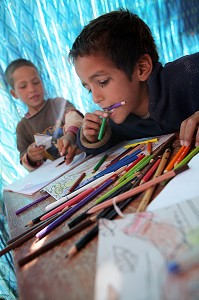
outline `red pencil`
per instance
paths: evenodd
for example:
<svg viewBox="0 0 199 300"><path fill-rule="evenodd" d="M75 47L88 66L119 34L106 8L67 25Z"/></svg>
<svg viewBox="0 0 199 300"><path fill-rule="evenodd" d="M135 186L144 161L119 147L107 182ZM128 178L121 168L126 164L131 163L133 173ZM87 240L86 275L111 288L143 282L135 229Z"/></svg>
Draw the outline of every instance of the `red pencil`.
<svg viewBox="0 0 199 300"><path fill-rule="evenodd" d="M80 176L69 189L68 188L67 194L72 193L84 178L86 175L85 171L84 174L83 172Z"/></svg>
<svg viewBox="0 0 199 300"><path fill-rule="evenodd" d="M140 182L140 185L148 181L152 176L155 172L160 163L161 159L162 158L158 158L157 160L149 170L144 176Z"/></svg>

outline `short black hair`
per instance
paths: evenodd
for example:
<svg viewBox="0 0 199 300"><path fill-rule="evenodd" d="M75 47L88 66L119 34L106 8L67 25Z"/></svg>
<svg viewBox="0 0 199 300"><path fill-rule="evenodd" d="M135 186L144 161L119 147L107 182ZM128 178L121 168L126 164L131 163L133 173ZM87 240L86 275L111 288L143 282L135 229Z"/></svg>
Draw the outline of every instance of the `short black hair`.
<svg viewBox="0 0 199 300"><path fill-rule="evenodd" d="M39 75L39 73L37 68L31 61L21 58L16 60L15 60L10 63L7 67L5 73L6 80L9 85L13 88L14 88L14 82L12 76L13 73L19 68L25 66L29 66L35 68Z"/></svg>
<svg viewBox="0 0 199 300"><path fill-rule="evenodd" d="M130 81L136 64L139 58L146 54L150 55L153 65L158 61L159 57L151 31L147 24L135 14L126 9L120 9L117 11L113 11L100 16L92 21L87 25L83 29L74 42L69 53L69 61L74 64L78 56L82 57L89 55L103 55L112 60L118 69L123 70L126 74Z"/></svg>

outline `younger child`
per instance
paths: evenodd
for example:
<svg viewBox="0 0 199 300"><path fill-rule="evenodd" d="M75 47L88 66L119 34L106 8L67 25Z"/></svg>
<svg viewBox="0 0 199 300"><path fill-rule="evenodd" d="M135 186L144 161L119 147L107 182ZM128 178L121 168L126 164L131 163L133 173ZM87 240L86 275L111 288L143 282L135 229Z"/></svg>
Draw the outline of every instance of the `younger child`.
<svg viewBox="0 0 199 300"><path fill-rule="evenodd" d="M66 164L70 163L75 155L77 150L76 144L76 134L79 128L82 124L83 116L70 102L62 98L59 98L44 100L44 87L36 66L28 60L24 59L18 59L11 62L8 66L5 72L6 79L11 88L11 93L14 98L19 99L27 105L28 109L27 113L18 124L16 129L17 137L17 146L20 153L20 161L27 170L31 171L39 167L43 163L46 158L54 159L59 157L61 155L66 155ZM44 146L39 146L37 147L34 141L34 133L46 134L52 136L52 144L50 148L46 150Z"/></svg>
<svg viewBox="0 0 199 300"><path fill-rule="evenodd" d="M185 56L167 64L163 67L160 62L155 43L149 28L138 16L126 10L121 9L103 15L90 22L82 31L73 44L69 54L69 59L73 62L76 72L85 88L92 94L93 99L102 109L86 114L81 129L78 133L77 142L79 148L89 153L97 154L107 149L120 141L125 140L161 135L179 131L181 144L186 146L190 145L191 141L195 136L195 145L199 146L199 53ZM102 118L108 118L105 133L102 140L98 140L98 136ZM126 104L116 108L107 113L107 108L122 101Z"/></svg>

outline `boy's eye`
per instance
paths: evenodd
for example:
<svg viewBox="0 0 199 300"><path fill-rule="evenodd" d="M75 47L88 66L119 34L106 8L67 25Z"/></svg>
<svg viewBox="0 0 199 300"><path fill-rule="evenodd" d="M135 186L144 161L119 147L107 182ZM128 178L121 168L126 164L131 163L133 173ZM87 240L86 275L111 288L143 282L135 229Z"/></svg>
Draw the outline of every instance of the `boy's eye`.
<svg viewBox="0 0 199 300"><path fill-rule="evenodd" d="M110 79L108 77L108 79L101 81L99 81L99 85L103 88L105 86L109 83Z"/></svg>

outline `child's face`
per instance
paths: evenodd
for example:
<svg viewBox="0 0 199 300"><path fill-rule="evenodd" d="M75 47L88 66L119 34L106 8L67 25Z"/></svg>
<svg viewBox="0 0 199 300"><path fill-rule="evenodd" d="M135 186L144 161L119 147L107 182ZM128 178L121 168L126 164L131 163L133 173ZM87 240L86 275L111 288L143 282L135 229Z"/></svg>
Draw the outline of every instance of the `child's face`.
<svg viewBox="0 0 199 300"><path fill-rule="evenodd" d="M90 55L92 56L78 57L75 62L75 69L77 74L81 80L82 84L88 91L92 93L93 101L98 104L101 108L105 108L119 102L125 101L127 103L125 105L115 109L110 117L115 123L120 124L124 121L129 114L131 112L140 116L144 116L148 111L148 92L146 82L141 81L139 75L140 70L137 64L132 75L132 80L130 81L124 71L120 70L114 65L112 61L105 57L99 56L94 56Z"/></svg>
<svg viewBox="0 0 199 300"><path fill-rule="evenodd" d="M22 101L30 108L28 109L37 110L38 110L43 106L44 102L44 91L42 82L37 71L34 67L28 66L23 66L14 71L13 75L12 73L12 77L14 82L14 88L15 89L11 90L11 94L17 99L19 98Z"/></svg>

